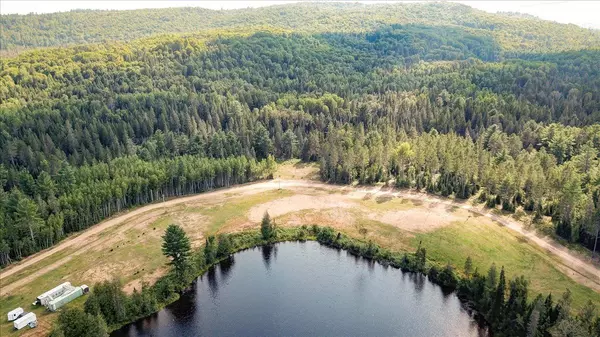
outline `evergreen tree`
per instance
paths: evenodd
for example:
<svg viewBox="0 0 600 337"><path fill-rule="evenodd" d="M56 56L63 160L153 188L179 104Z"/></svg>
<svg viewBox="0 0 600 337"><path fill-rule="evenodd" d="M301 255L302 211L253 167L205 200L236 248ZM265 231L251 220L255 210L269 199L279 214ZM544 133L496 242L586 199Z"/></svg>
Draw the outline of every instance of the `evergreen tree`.
<svg viewBox="0 0 600 337"><path fill-rule="evenodd" d="M96 316L89 314L76 307L73 308L67 308L60 312L58 319L57 324L50 334L51 337L78 337L82 336L97 337L109 337L107 325L99 314Z"/></svg>
<svg viewBox="0 0 600 337"><path fill-rule="evenodd" d="M206 238L206 240L204 248L204 257L207 265L208 265L212 264L215 260L217 256L217 245L216 238L212 235L211 235Z"/></svg>
<svg viewBox="0 0 600 337"><path fill-rule="evenodd" d="M186 270L191 248L189 240L184 230L179 226L174 224L170 224L162 238L163 238L162 250L164 255L171 258L171 262L174 266L176 271L180 274Z"/></svg>
<svg viewBox="0 0 600 337"><path fill-rule="evenodd" d="M472 264L472 260L470 256L468 256L465 262L464 268L464 272L467 277L470 277L472 273L473 266Z"/></svg>
<svg viewBox="0 0 600 337"><path fill-rule="evenodd" d="M491 310L488 317L492 320L492 326L498 327L503 322L504 318L504 306L505 302L506 282L505 277L504 268L502 267L500 274L498 283L492 298Z"/></svg>
<svg viewBox="0 0 600 337"><path fill-rule="evenodd" d="M261 224L261 232L263 240L269 241L275 238L276 236L276 228L275 224L270 217L269 213L265 212L262 219Z"/></svg>

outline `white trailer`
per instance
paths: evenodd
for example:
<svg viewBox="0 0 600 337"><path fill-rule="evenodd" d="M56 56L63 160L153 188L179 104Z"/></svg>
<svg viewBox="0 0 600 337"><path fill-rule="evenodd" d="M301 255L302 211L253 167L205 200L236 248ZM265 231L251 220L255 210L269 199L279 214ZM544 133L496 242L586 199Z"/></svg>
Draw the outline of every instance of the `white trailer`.
<svg viewBox="0 0 600 337"><path fill-rule="evenodd" d="M14 328L18 330L22 329L26 326L35 327L37 324L37 318L35 314L33 313L28 313L14 321Z"/></svg>
<svg viewBox="0 0 600 337"><path fill-rule="evenodd" d="M83 285L81 286L75 287L70 291L54 299L48 303L47 308L51 311L55 311L70 302L88 293L89 289L87 285Z"/></svg>
<svg viewBox="0 0 600 337"><path fill-rule="evenodd" d="M71 291L73 288L70 282L66 282L40 295L36 298L36 300L35 304L38 304L46 306L50 303L49 302L67 292Z"/></svg>
<svg viewBox="0 0 600 337"><path fill-rule="evenodd" d="M8 312L7 317L8 315L8 321L14 321L25 311L20 307Z"/></svg>

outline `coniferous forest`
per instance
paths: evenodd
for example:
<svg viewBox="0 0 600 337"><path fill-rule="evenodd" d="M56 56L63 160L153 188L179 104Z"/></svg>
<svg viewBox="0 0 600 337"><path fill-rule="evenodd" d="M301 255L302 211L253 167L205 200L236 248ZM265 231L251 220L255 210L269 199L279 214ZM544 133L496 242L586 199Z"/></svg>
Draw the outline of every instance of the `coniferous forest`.
<svg viewBox="0 0 600 337"><path fill-rule="evenodd" d="M2 15L0 82L0 265L6 265L55 244L65 236L88 227L124 209L168 198L273 176L275 161L293 158L319 163L324 182L369 184L394 180L395 185L463 199L475 197L483 203L509 212L528 211L538 220L551 219L555 235L593 250L600 223L600 32L513 14L488 14L458 4L431 3L403 5L306 4L228 11L167 9L118 12L77 11L42 15Z"/></svg>

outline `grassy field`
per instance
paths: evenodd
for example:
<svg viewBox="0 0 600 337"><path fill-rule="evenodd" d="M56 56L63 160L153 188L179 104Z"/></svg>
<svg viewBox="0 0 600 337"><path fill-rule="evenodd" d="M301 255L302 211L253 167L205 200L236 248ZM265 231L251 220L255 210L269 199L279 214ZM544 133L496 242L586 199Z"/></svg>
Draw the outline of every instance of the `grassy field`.
<svg viewBox="0 0 600 337"><path fill-rule="evenodd" d="M504 266L509 277L524 275L530 280L530 293L552 293L559 297L567 288L572 291L574 308L580 308L588 299L600 304L600 294L577 283L556 267L559 263L555 258L514 232L483 216L477 217L467 210L457 207L449 207L416 200L338 186L309 188L285 187L279 190L276 179L267 189L236 188L214 195L199 196L193 200L148 211L97 234L81 245L69 247L3 280L2 286L28 279L0 299L0 314L5 318L7 312L18 306L39 315L39 328L16 332L12 330L12 324L3 319L0 329L0 336L36 335L49 331L55 315L30 305L36 296L48 289L67 280L75 285L86 284L91 286L96 282L119 278L127 292L140 287L142 282L152 282L165 273L167 260L161 253L161 235L171 222L182 226L191 238L194 247L200 247L206 235L239 231L259 226L255 213L262 214L263 209L278 215L273 217L279 226L321 225L330 226L352 237L370 240L395 251L414 251L419 244L425 247L429 259L440 264L450 263L461 269L467 256L471 256L475 266L485 273L493 262L499 267ZM311 177L315 175L315 166L284 166L279 176L290 178ZM84 297L69 305L83 305Z"/></svg>
<svg viewBox="0 0 600 337"><path fill-rule="evenodd" d="M591 289L578 284L555 267L558 262L538 247L529 243L520 236L501 226L478 221L476 217L464 223L457 223L453 225L430 233L417 235L413 240L413 247L417 247L420 241L427 249L428 258L443 264L448 263L458 267L461 271L467 257L471 255L474 267L478 268L481 273L486 273L492 263L496 264L498 268L504 266L507 273L507 278L511 278L523 275L528 279L530 292L534 295L552 293L557 299L567 288L571 290L573 297L573 305L578 308L583 306L589 299L600 305L600 294Z"/></svg>

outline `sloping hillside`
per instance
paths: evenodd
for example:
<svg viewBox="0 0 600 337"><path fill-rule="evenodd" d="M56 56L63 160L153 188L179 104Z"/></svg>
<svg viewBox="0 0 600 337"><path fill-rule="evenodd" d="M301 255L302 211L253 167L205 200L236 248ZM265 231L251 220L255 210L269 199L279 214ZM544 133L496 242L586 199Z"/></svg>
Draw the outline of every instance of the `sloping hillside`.
<svg viewBox="0 0 600 337"><path fill-rule="evenodd" d="M100 42L111 40L125 41L162 33L192 32L214 28L231 28L268 26L310 33L329 32L357 32L374 30L390 24L452 25L490 33L508 51L530 52L557 51L587 48L597 48L600 44L600 32L581 28L574 25L565 25L536 19L503 14L491 14L462 5L449 3L405 4L380 4L376 5L323 3L317 4L304 3L291 5L221 11L197 8L146 9L127 11L77 11L38 15L2 15L0 47L3 51L14 51L26 48Z"/></svg>

